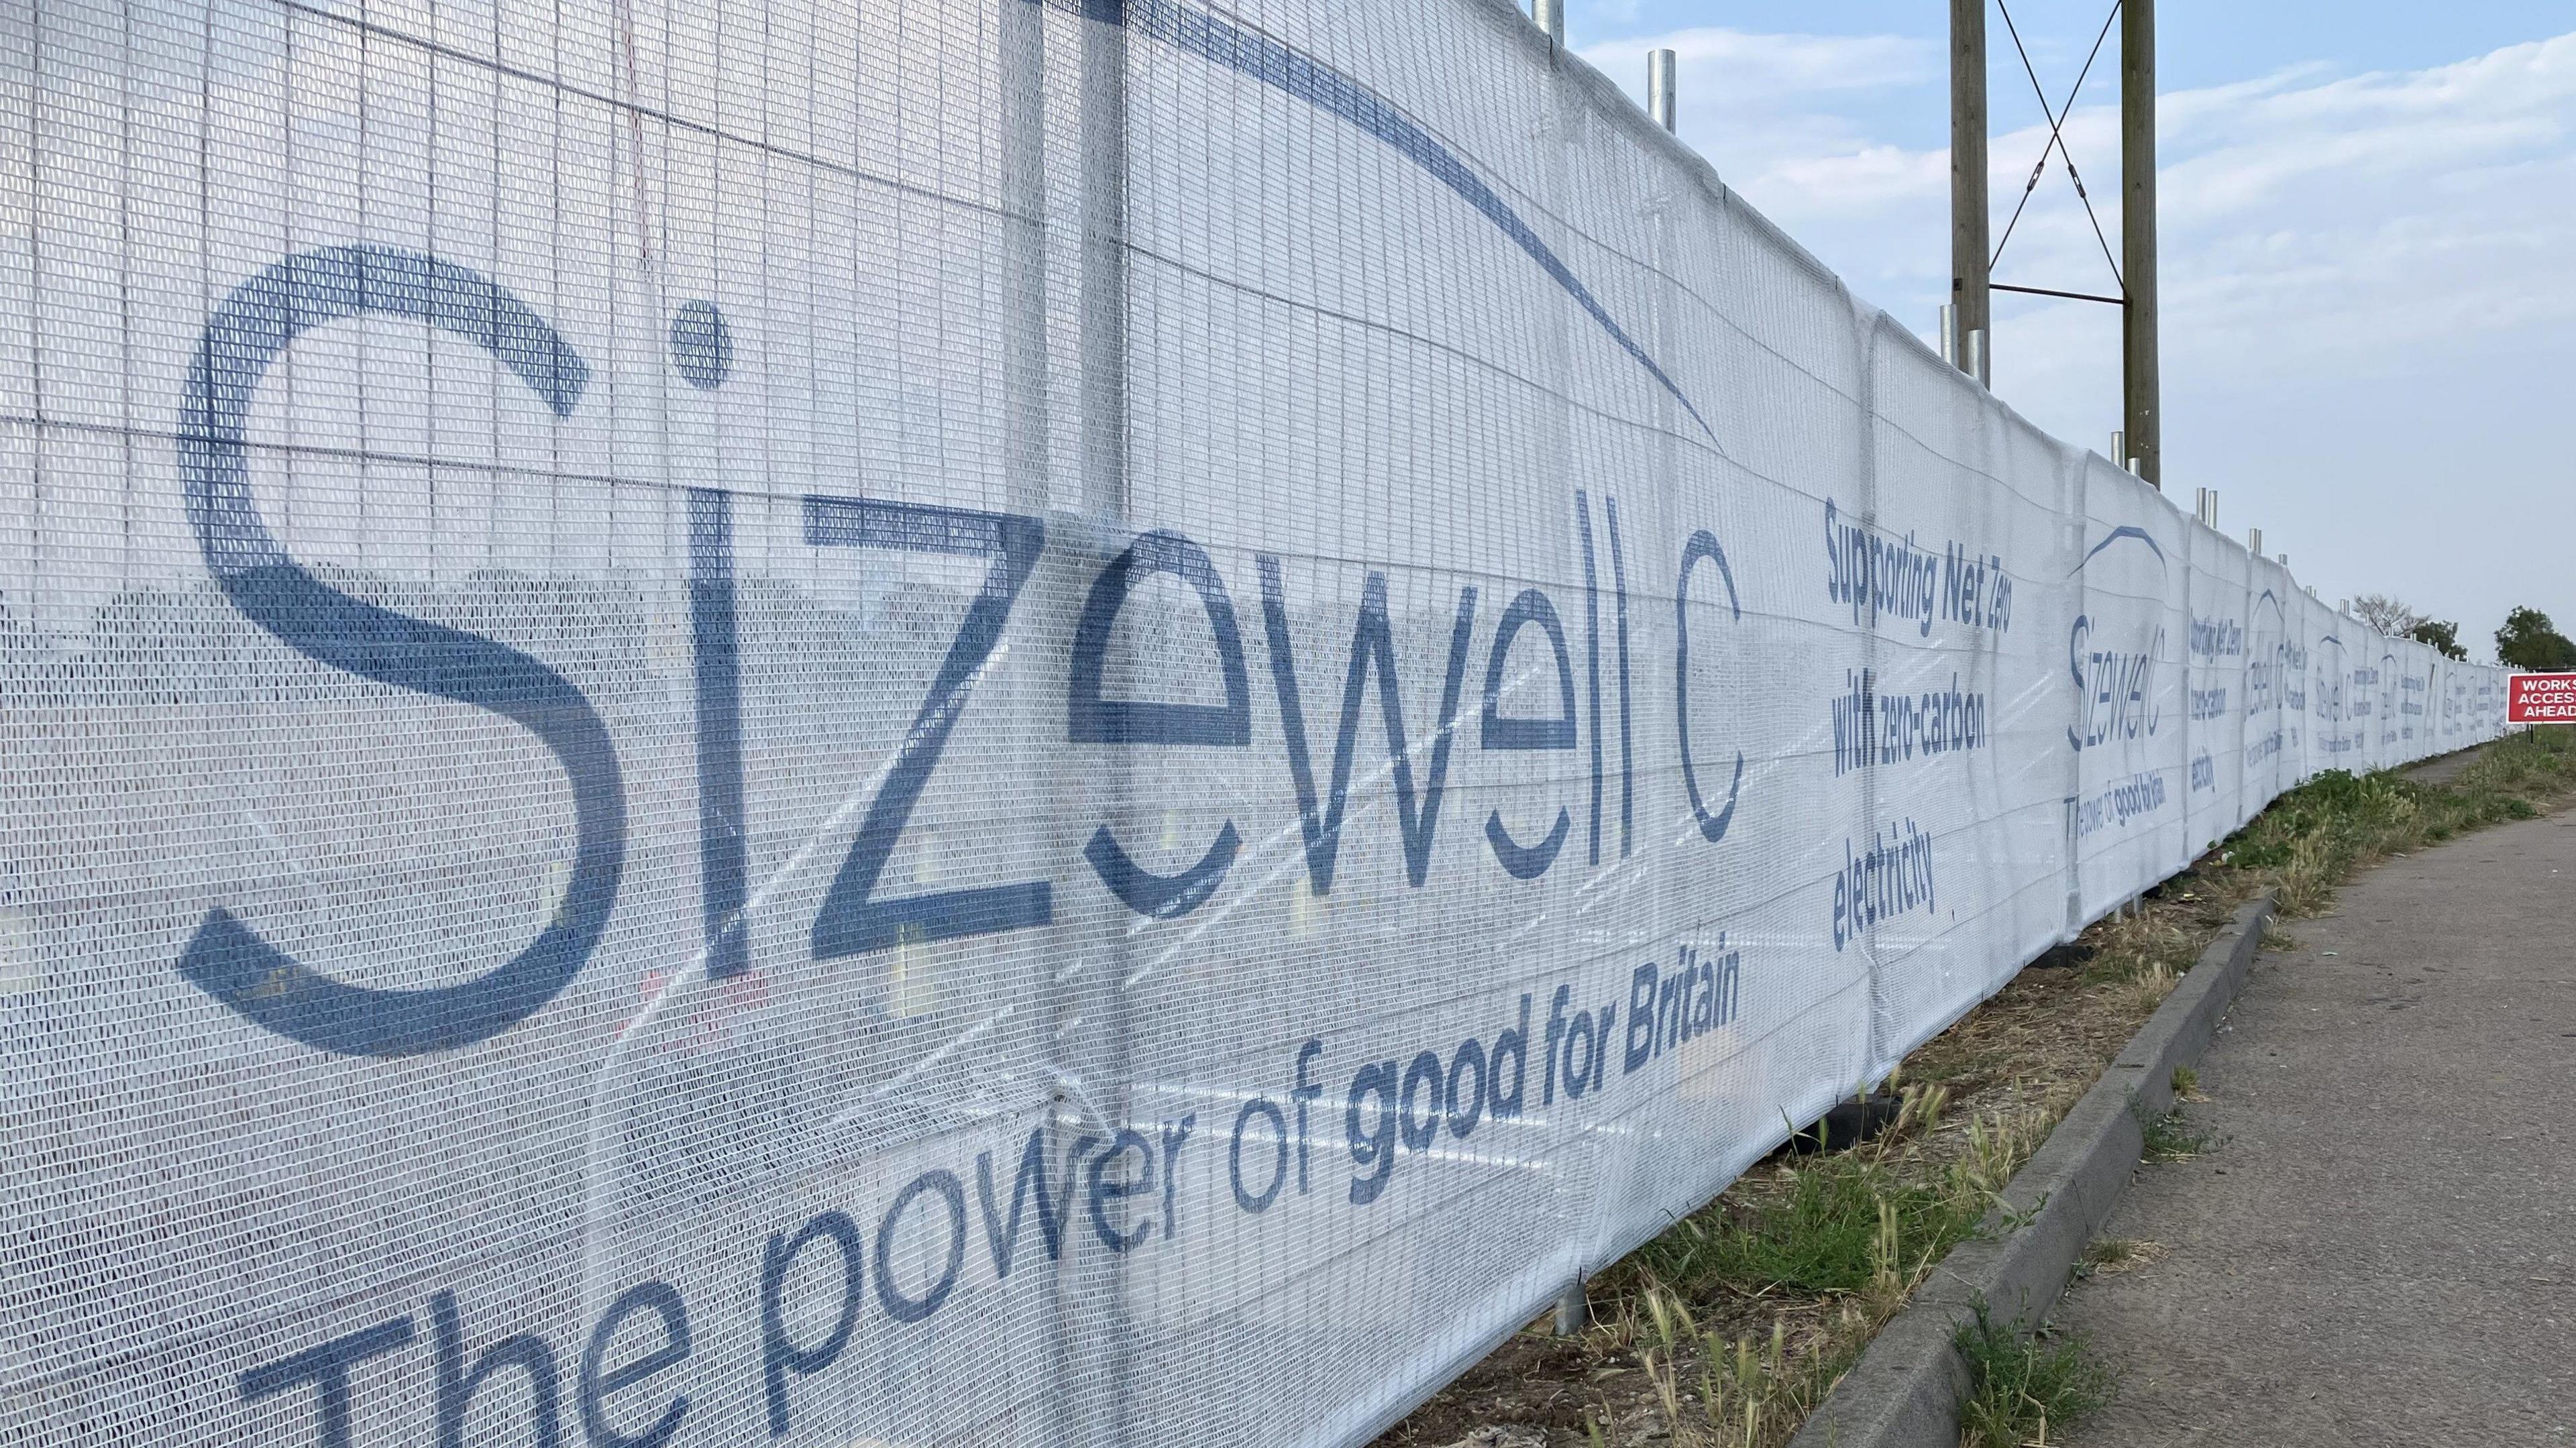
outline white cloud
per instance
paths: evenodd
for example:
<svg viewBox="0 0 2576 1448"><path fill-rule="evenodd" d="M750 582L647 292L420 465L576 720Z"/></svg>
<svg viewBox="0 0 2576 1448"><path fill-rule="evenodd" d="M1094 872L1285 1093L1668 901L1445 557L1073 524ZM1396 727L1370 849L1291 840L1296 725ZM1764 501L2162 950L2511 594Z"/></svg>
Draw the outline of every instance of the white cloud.
<svg viewBox="0 0 2576 1448"><path fill-rule="evenodd" d="M1946 156L1901 147L1874 133L1866 118L1894 97L1934 94L1946 73L1942 46L1935 40L1887 34L1851 36L1754 33L1722 27L1696 27L1655 35L1629 37L1581 48L1581 56L1642 98L1647 51L1663 47L1675 50L1680 134L1712 163L1728 184L1843 269L1866 293L1885 280L1876 253L1837 245L1839 222L1876 222L1894 201L1947 195Z"/></svg>
<svg viewBox="0 0 2576 1448"><path fill-rule="evenodd" d="M1614 77L1642 77L1645 52L1658 48L1674 49L1686 86L1680 93L1730 106L1835 91L1868 90L1934 79L1941 61L1942 47L1927 39L1892 35L1850 36L1756 34L1723 27L1695 27L1657 36L1625 38L1580 48L1582 58Z"/></svg>
<svg viewBox="0 0 2576 1448"><path fill-rule="evenodd" d="M2566 263L2576 244L2576 34L2418 72L2333 79L2303 76L2162 98L2160 185L2167 369L2185 387L2247 381L2250 374L2296 368L2313 377L2382 373L2429 349L2455 353L2483 333L2517 330L2576 314ZM2080 263L2095 244L2064 215L2038 225L2022 260L2038 266ZM2107 108L2078 117L2078 148L2116 161Z"/></svg>
<svg viewBox="0 0 2576 1448"><path fill-rule="evenodd" d="M2167 485L2226 489L2231 528L2259 522L2327 595L2395 590L2483 635L2509 602L2546 599L2549 586L2496 567L2499 539L2468 520L2510 514L2533 536L2576 530L2576 487L2534 399L2563 396L2576 381L2563 333L2576 314L2576 33L2414 71L2339 76L2316 64L2158 98ZM1739 190L1868 295L1922 331L1947 290L1948 152L1895 145L1865 101L1868 88L1920 87L1939 97L1938 48L1881 37L1852 41L1686 32L1601 51L1622 75L1647 45L1693 38L1711 71L1694 77L1684 50L1683 131ZM2118 312L2106 306L1998 298L1997 390L2059 436L2090 442L2118 425ZM2055 159L2011 241L1998 279L2100 292L2115 288L2100 245ZM2079 108L2064 127L2115 255L2119 245L2117 111L2100 103ZM2048 134L2036 125L1991 140L1998 229L2018 197Z"/></svg>
<svg viewBox="0 0 2576 1448"><path fill-rule="evenodd" d="M1860 217L1883 213L1898 203L1918 203L1938 198L1946 207L1950 180L1947 151L1914 151L1893 145L1871 144L1846 153L1785 158L1757 174L1742 179L1739 186L1759 207L1769 200L1800 217Z"/></svg>
<svg viewBox="0 0 2576 1448"><path fill-rule="evenodd" d="M2167 486L2221 488L2231 531L2257 523L2327 597L2390 590L2462 623L2480 641L2515 601L2576 613L2561 584L2498 566L2512 538L2576 533L2576 483L2554 420L2576 376L2564 335L2576 311L2576 33L2417 70L2345 75L2314 63L2158 98ZM1948 284L1948 151L1903 143L1938 133L1946 74L1937 43L1900 37L1765 36L1709 27L1590 47L1583 54L1633 91L1642 91L1643 52L1661 44L1679 51L1681 132L1739 192L1906 324L1927 332ZM1995 365L2001 395L2052 433L2096 445L2119 423L2119 312L2107 306L1999 296ZM1998 279L2092 291L2117 289L2101 245L2055 158L2010 242ZM2079 107L2064 127L2114 254L2120 245L2117 109L2105 103ZM1999 231L2048 135L2037 125L1992 138L1992 188Z"/></svg>

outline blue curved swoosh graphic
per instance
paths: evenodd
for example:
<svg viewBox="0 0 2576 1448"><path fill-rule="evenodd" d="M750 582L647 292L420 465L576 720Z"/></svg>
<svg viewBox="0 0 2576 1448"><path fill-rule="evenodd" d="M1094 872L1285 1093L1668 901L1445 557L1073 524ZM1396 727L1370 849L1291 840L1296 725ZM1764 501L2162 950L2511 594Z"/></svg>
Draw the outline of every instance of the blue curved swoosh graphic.
<svg viewBox="0 0 2576 1448"><path fill-rule="evenodd" d="M2286 620L2285 610L2273 590L2266 588L2258 598L2258 608L2262 603L2269 602L2275 610L2276 618L2285 624Z"/></svg>
<svg viewBox="0 0 2576 1448"><path fill-rule="evenodd" d="M1039 0L1097 22L1126 26L1130 31L1266 84L1354 126L1408 159L1485 216L1543 269L1611 338L1665 389L1716 444L1717 435L1670 376L1619 323L1543 239L1458 155L1364 83L1303 52L1209 12L1162 0Z"/></svg>
<svg viewBox="0 0 2576 1448"><path fill-rule="evenodd" d="M2123 525L2110 530L2085 556L2070 573L2080 572L2092 559L2114 543L2125 537L2133 537L2146 545L2157 557L2161 566L2168 563L2160 546L2143 528L2135 525Z"/></svg>

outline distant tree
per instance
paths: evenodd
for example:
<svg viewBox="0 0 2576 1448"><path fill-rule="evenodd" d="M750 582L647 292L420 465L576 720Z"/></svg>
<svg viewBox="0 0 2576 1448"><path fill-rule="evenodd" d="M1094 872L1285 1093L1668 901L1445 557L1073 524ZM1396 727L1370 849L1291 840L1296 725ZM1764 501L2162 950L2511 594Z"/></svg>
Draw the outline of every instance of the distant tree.
<svg viewBox="0 0 2576 1448"><path fill-rule="evenodd" d="M2496 651L2500 663L2525 671L2550 672L2576 670L2576 644L2558 631L2546 614L2528 607L2515 607L2496 633Z"/></svg>
<svg viewBox="0 0 2576 1448"><path fill-rule="evenodd" d="M2377 594L2367 594L2354 599L2349 606L2351 612L2382 634L2391 637L2408 637L2417 625L2428 621L2428 616L2392 596Z"/></svg>
<svg viewBox="0 0 2576 1448"><path fill-rule="evenodd" d="M2456 622L2427 619L2418 622L2409 630L2407 636L2454 660L2466 661L2469 657L2467 649L2458 642L2458 626Z"/></svg>

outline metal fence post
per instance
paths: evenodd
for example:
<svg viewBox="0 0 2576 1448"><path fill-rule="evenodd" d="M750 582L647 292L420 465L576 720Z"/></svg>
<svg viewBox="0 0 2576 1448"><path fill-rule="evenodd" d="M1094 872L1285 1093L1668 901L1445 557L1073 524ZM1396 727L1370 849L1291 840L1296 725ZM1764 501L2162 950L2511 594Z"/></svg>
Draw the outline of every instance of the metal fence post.
<svg viewBox="0 0 2576 1448"><path fill-rule="evenodd" d="M1676 130L1675 87L1677 54L1673 49L1659 48L1648 53L1647 106L1650 116L1668 132Z"/></svg>

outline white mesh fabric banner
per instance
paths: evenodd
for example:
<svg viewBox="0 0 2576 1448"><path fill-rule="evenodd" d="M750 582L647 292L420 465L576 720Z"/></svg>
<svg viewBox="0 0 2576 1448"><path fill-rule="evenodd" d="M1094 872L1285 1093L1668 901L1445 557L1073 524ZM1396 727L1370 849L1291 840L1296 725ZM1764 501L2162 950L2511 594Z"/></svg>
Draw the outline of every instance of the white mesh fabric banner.
<svg viewBox="0 0 2576 1448"><path fill-rule="evenodd" d="M1842 286L1505 5L941 0L890 7L683 0L41 0L0 13L0 899L0 1436L46 1444L1324 1444L1360 1442L1554 1295L1716 1191L1782 1136L2305 776L2456 749L2502 729L2496 676L2369 633L2107 464L2034 432Z"/></svg>

